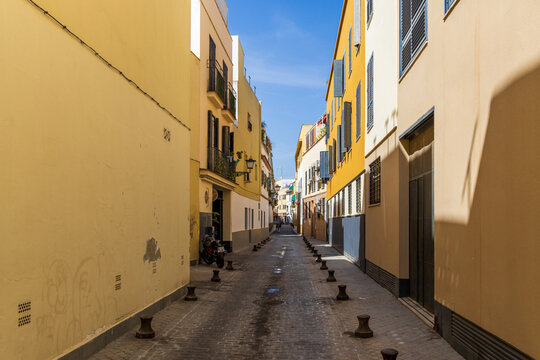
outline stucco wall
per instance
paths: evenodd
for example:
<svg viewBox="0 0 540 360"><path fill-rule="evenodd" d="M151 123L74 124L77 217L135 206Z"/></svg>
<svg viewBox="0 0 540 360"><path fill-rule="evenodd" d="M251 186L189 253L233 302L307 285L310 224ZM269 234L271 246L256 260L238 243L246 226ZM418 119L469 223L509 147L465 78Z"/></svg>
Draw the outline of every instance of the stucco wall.
<svg viewBox="0 0 540 360"><path fill-rule="evenodd" d="M540 357L540 344L533 329L540 323L540 313L537 309L540 298L539 282L538 259L540 248L537 240L540 227L536 214L540 204L538 139L540 135L538 116L540 109L538 98L540 91L540 46L536 35L540 33L540 2L533 0L520 1L518 6L510 1L458 1L452 12L444 19L443 1L428 1L428 44L401 81L399 88L399 128L400 134L431 108L435 107L434 138L435 300L535 358Z"/></svg>
<svg viewBox="0 0 540 360"><path fill-rule="evenodd" d="M3 85L0 89L0 198L0 223L5 239L0 257L0 286L2 290L0 318L7 331L0 339L3 359L45 359L52 358L108 329L113 325L187 284L189 277L189 180L189 133L186 129L42 13L25 1L2 1L0 5L0 45L3 50L0 56L0 75ZM31 323L18 327L18 304L31 301ZM179 19L178 34L189 28ZM170 132L170 141L164 139L164 129ZM189 11L178 4L176 12ZM103 20L83 12L98 23ZM93 7L94 2L79 5ZM185 57L189 51L186 41ZM144 85L150 84L140 76ZM50 1L43 4L61 4ZM165 96L164 105L170 105Z"/></svg>

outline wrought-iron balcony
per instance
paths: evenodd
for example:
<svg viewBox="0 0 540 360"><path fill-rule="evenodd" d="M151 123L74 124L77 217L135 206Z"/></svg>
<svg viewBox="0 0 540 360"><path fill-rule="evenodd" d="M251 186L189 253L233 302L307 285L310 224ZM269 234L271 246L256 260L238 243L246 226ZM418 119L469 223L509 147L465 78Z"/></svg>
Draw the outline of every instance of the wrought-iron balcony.
<svg viewBox="0 0 540 360"><path fill-rule="evenodd" d="M214 59L209 59L207 63L207 67L209 71L208 84L208 96L213 103L218 107L224 109L227 103L227 83L223 76L223 71L219 63Z"/></svg>
<svg viewBox="0 0 540 360"><path fill-rule="evenodd" d="M218 148L212 147L208 147L208 170L213 172L230 181L235 182L236 180L236 172L235 174L236 167L232 157L226 156Z"/></svg>
<svg viewBox="0 0 540 360"><path fill-rule="evenodd" d="M229 82L227 91L228 89L227 103L222 112L223 117L232 122L234 122L236 118L236 100L237 96L236 92L233 87Z"/></svg>

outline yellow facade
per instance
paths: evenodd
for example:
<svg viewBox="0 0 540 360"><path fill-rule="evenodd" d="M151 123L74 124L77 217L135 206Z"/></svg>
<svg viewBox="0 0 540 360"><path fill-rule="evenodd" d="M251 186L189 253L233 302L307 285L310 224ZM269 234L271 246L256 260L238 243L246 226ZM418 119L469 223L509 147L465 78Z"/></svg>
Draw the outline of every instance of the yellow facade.
<svg viewBox="0 0 540 360"><path fill-rule="evenodd" d="M331 177L327 185L327 199L331 198L360 174L365 168L364 146L365 118L365 113L363 105L358 109L356 105L356 90L360 83L361 104L365 103L365 35L361 25L361 41L359 46L352 45L352 53L349 57L349 34L354 37L355 26L360 25L355 22L354 0L344 0L343 7L334 53L333 60L345 58L345 89L343 97L334 97L334 66L332 66L326 94L327 131L330 130L327 149L337 138L337 125L342 125L342 112L344 108L344 102L352 102L351 127L351 148L344 156L340 165L335 167L336 171ZM356 115L358 111L361 111L360 136L357 137ZM360 24L365 23L364 11L361 11ZM359 2L361 10L365 8L364 0Z"/></svg>
<svg viewBox="0 0 540 360"><path fill-rule="evenodd" d="M250 176L250 182L247 182L243 175L236 177L237 185L234 191L242 196L259 201L261 192L261 176L260 172L261 166L261 105L252 88L245 76L243 71L244 67L244 53L240 42L238 42L238 63L237 68L240 69L238 75L238 125L234 128L235 140L234 147L235 159L237 159L236 151L243 151L244 153L236 168L240 172L247 171L245 159L254 158L256 162Z"/></svg>
<svg viewBox="0 0 540 360"><path fill-rule="evenodd" d="M3 165L0 171L0 222L4 236L0 265L2 296L0 307L0 319L9 329L0 339L0 347L4 359L51 359L85 343L187 284L189 280L189 206L185 200L189 191L189 129L189 80L189 6L188 2L162 1L158 7L143 0L132 2L128 8L114 2L38 1L40 5L150 95L174 116L165 111L40 10L27 1L2 1L0 5L0 47L0 75L3 85L0 91L0 158ZM31 307L19 315L18 306L29 302Z"/></svg>

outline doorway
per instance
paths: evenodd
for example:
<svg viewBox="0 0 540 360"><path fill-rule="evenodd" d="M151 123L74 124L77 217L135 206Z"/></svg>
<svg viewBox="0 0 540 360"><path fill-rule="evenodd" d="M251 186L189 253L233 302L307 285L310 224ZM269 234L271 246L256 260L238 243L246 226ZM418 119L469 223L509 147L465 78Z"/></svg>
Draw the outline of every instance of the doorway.
<svg viewBox="0 0 540 360"><path fill-rule="evenodd" d="M434 220L433 211L434 207L433 186L434 175L433 167L434 128L432 120L414 134L409 140L409 262L410 296L430 312L434 312Z"/></svg>
<svg viewBox="0 0 540 360"><path fill-rule="evenodd" d="M214 237L218 240L223 241L223 220L222 222L223 216L223 192L215 189L212 191L217 192L217 196L214 196L215 200L213 200L212 209L212 225L214 228Z"/></svg>

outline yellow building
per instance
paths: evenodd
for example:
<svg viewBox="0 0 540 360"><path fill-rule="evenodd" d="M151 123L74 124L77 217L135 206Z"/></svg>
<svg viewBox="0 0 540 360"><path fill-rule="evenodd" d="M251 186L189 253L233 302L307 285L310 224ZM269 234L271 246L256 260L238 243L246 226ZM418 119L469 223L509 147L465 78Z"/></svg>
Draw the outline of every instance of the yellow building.
<svg viewBox="0 0 540 360"><path fill-rule="evenodd" d="M268 237L269 233L268 221L271 217L268 207L268 200L261 197L261 182L262 178L261 167L261 135L262 131L261 118L261 105L251 85L246 77L244 62L244 52L238 36L233 36L234 87L238 94L238 120L234 129L234 147L231 152L237 162L236 169L237 174L236 179L237 184L232 195L232 204L234 211L232 217L232 242L230 249L236 251L247 248L253 243L257 243ZM249 159L255 160L251 171L247 165Z"/></svg>
<svg viewBox="0 0 540 360"><path fill-rule="evenodd" d="M4 359L49 359L69 353L82 357L135 324L139 313L153 313L180 296L189 279L189 208L186 200L190 187L188 172L190 135L189 78L189 2L160 1L158 5L144 1L131 2L127 17L125 4L102 0L87 2L36 0L35 4L27 1L1 1L0 74L3 86L0 90L0 198L0 222L4 237L0 265L2 296L0 302L0 320L9 328L0 339L0 347Z"/></svg>
<svg viewBox="0 0 540 360"><path fill-rule="evenodd" d="M366 87L365 78L365 46L363 24L365 20L364 0L344 0L343 6L333 58L330 77L326 94L328 167L330 178L327 185L328 223L328 240L336 248L365 269L365 253L363 192L365 125L366 121L364 109Z"/></svg>
<svg viewBox="0 0 540 360"><path fill-rule="evenodd" d="M197 68L199 89L198 96L194 96L192 102L198 102L198 111L192 113L197 116L193 124L191 155L190 179L192 191L190 220L191 224L191 263L196 263L200 252L202 240L213 231L216 238L224 242L230 242L232 234L231 221L232 202L231 197L236 185L235 169L229 158L234 138L233 131L236 120L236 93L232 84L232 37L229 32L227 22L227 6L224 0L192 0L191 5L191 38L192 66Z"/></svg>
<svg viewBox="0 0 540 360"><path fill-rule="evenodd" d="M399 71L397 133L400 141L395 153L407 163L400 170L400 218L405 230L399 241L399 258L410 281L410 295L422 306L434 311L436 329L467 359L482 357L512 359L540 358L540 344L536 330L540 322L539 255L540 257L538 210L540 203L539 113L540 75L540 2L430 0L418 2L420 6L412 8L410 17L416 19L410 27L407 17L402 24ZM381 173L382 177L396 178L396 173ZM413 37L413 47L408 46Z"/></svg>

